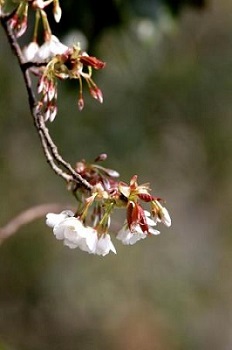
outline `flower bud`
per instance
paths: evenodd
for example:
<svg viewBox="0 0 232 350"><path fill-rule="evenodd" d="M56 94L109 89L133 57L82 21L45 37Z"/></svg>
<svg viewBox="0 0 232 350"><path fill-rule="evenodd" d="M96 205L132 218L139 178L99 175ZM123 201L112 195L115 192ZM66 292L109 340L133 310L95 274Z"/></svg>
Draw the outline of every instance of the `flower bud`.
<svg viewBox="0 0 232 350"><path fill-rule="evenodd" d="M93 98L97 100L101 103L103 103L103 95L101 90L96 86L95 87L91 87L90 90L90 92Z"/></svg>
<svg viewBox="0 0 232 350"><path fill-rule="evenodd" d="M61 8L59 4L59 1L54 1L54 5L53 12L54 18L57 23L59 23L61 18L62 12Z"/></svg>
<svg viewBox="0 0 232 350"><path fill-rule="evenodd" d="M97 155L99 156L95 158L94 162L98 162L103 161L107 159L107 154L105 153L101 153L103 154Z"/></svg>
<svg viewBox="0 0 232 350"><path fill-rule="evenodd" d="M84 107L84 100L81 95L78 100L78 107L79 111L82 111Z"/></svg>

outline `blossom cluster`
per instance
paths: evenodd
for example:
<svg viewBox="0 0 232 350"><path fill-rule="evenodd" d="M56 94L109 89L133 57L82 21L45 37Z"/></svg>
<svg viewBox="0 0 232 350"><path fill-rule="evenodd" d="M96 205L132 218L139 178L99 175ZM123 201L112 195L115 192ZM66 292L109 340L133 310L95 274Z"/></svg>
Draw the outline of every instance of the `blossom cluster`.
<svg viewBox="0 0 232 350"><path fill-rule="evenodd" d="M53 13L55 21L59 22L61 18L62 12L59 2L59 0L20 0L18 6L14 12L12 17L9 20L9 25L14 32L17 37L21 37L26 31L28 27L28 15L29 7L34 10L36 14L35 28L34 39L37 35L37 29L39 19L41 18L42 22L45 32L45 36L50 34L50 29L46 13L44 10L48 5L53 4ZM0 6L1 12L6 1L1 0Z"/></svg>
<svg viewBox="0 0 232 350"><path fill-rule="evenodd" d="M45 113L45 120L53 121L57 112L57 80L74 79L78 80L79 86L79 94L77 103L80 111L84 108L83 89L83 84L82 80L84 79L88 85L89 91L92 97L101 103L103 102L103 96L102 92L92 79L92 68L97 69L101 69L105 67L105 63L95 57L89 55L81 50L80 45L74 45L70 48L62 44L56 36L52 35L51 39L36 50L34 44L32 43L27 47L24 50L25 57L29 57L33 60L39 62L40 60L44 61L49 60L46 66L40 68L40 76L38 84L38 91L42 96L37 107Z"/></svg>
<svg viewBox="0 0 232 350"><path fill-rule="evenodd" d="M139 185L137 182L137 175L133 176L129 184L116 180L119 175L115 170L105 168L96 164L88 164L84 161L76 163L76 168L81 175L92 184L93 188L90 194L84 192L79 187L73 189L76 195L78 202L78 207L76 213L69 211L64 211L59 214L48 213L46 221L47 225L53 228L53 231L56 238L63 241L65 245L71 248L78 248L91 254L106 255L110 252L117 253L111 239L110 231L111 217L114 209L118 208L126 210L126 220L115 237L125 245L132 245L146 237L158 235L160 231L156 229L157 223L162 223L168 227L171 226L171 219L168 210L161 203L161 199L151 195L149 185L145 184ZM96 161L105 159L105 155L101 155ZM144 208L144 204L148 204L150 210Z"/></svg>
<svg viewBox="0 0 232 350"><path fill-rule="evenodd" d="M106 234L99 236L97 231L91 227L85 227L79 219L75 217L73 212L68 210L62 212L59 214L48 213L46 221L47 225L53 228L54 234L58 240L63 240L65 245L72 249L79 247L78 248L91 254L95 254L104 256L111 251L116 254L116 251L109 234Z"/></svg>
<svg viewBox="0 0 232 350"><path fill-rule="evenodd" d="M116 234L116 238L125 245L132 245L139 241L151 236L156 236L161 232L155 228L160 223L171 227L171 218L161 198L152 195L149 184L138 184L137 175L132 176L128 184L119 180L119 175L117 171L103 167L98 163L106 159L106 154L102 154L96 158L94 164L90 164L83 160L77 162L74 170L71 166L64 166L68 174L56 165L65 164L61 157L55 154L53 144L48 139L47 130L43 135L43 145L47 159L56 173L62 174L63 178L69 181L69 188L77 199L77 207L75 213L66 209L59 214L48 213L46 219L47 225L52 228L55 237L71 249L78 248L88 253L104 256L112 252L116 254L116 250L111 239L112 232L111 227L112 216L115 209L121 209L125 211L125 220L121 227ZM18 0L16 8L10 15L5 16L7 23L7 27L16 38L20 37L26 32L28 25L28 16L29 10L34 11L35 15L33 36L31 42L22 49L18 44L20 52L18 57L24 71L28 69L37 77L37 99L32 98L33 117L41 116L46 121L53 121L57 114L58 82L69 79L77 79L79 90L77 100L77 105L80 111L84 108L83 87L83 81L87 84L91 96L99 102L103 103L103 95L101 89L97 86L92 77L92 71L103 69L106 63L82 50L79 43L70 47L65 45L52 33L45 9L49 6L53 6L53 14L57 23L61 20L62 11L58 0ZM0 15L2 15L5 4L5 0L0 0ZM39 42L41 31L39 25L42 25L43 40ZM81 180L77 182L75 177L69 175L80 175ZM51 156L49 147L53 150ZM83 186L84 182L89 186Z"/></svg>
<svg viewBox="0 0 232 350"><path fill-rule="evenodd" d="M82 51L80 44L75 44L71 47L64 45L56 36L52 34L47 15L45 10L49 5L53 5L53 14L56 22L60 21L62 15L62 11L58 0L21 0L17 7L8 20L8 24L11 29L17 38L22 36L26 31L28 27L28 19L29 9L35 12L35 20L33 36L31 42L23 48L22 52L25 63L31 63L28 66L31 71L38 79L38 85L37 92L40 97L36 107L36 111L44 115L44 119L52 122L57 115L57 111L58 81L69 79L76 79L79 84L79 91L77 99L77 105L80 111L84 108L83 87L83 79L86 82L90 93L92 97L101 103L103 102L103 94L92 78L92 69L101 69L105 67L105 63L93 56L89 56L86 52ZM43 42L39 43L40 31L39 23L42 27L43 31ZM5 1L0 0L0 15Z"/></svg>

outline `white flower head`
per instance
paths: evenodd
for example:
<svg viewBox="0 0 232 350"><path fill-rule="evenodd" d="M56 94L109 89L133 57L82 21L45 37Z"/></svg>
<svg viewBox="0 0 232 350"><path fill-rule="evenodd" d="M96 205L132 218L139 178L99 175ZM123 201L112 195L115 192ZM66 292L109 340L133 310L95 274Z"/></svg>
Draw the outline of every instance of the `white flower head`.
<svg viewBox="0 0 232 350"><path fill-rule="evenodd" d="M159 231L154 229L153 226L155 226L156 222L150 218L150 214L149 212L145 210L144 212L146 217L146 221L148 226L148 230L147 232L143 232L139 224L136 225L133 229L133 231L129 229L127 222L126 222L118 233L116 237L119 240L125 245L132 245L136 243L138 241L147 237L149 235L147 234L157 235L161 233Z"/></svg>
<svg viewBox="0 0 232 350"><path fill-rule="evenodd" d="M116 250L112 242L109 234L105 234L101 236L100 237L97 242L96 247L95 254L104 256L106 255L111 251L115 254L116 254Z"/></svg>
<svg viewBox="0 0 232 350"><path fill-rule="evenodd" d="M38 62L43 62L48 60L58 54L62 54L68 50L68 47L60 42L60 40L54 35L52 35L50 39L51 40L46 41L42 46L40 46L38 50L34 56L33 61Z"/></svg>
<svg viewBox="0 0 232 350"><path fill-rule="evenodd" d="M54 226L53 230L54 234L58 240L63 240L65 245L72 249L76 248L82 245L83 241L87 240L86 239L86 229L83 225L81 221L75 217L68 217L55 226Z"/></svg>
<svg viewBox="0 0 232 350"><path fill-rule="evenodd" d="M138 241L142 239L146 238L147 234L142 231L139 225L136 225L132 233L127 224L125 224L118 233L116 237L119 240L125 245L132 245L136 243Z"/></svg>
<svg viewBox="0 0 232 350"><path fill-rule="evenodd" d="M112 242L109 234L104 234L99 237L98 238L98 234L96 230L90 227L87 227L87 235L86 242L88 249L85 250L92 254L100 255L104 256L107 255L111 251L116 254L116 250Z"/></svg>
<svg viewBox="0 0 232 350"><path fill-rule="evenodd" d="M153 218L156 222L160 222L167 226L168 227L170 227L172 223L171 218L167 209L161 205L157 200L155 203L155 204L153 212Z"/></svg>
<svg viewBox="0 0 232 350"><path fill-rule="evenodd" d="M77 247L83 251L93 254L105 256L111 251L116 254L116 250L112 242L109 234L104 234L99 237L97 230L96 230L91 227L85 227L80 219L74 217L74 212L67 210L58 214L48 213L46 217L46 223L48 226L53 228L53 232L55 236L58 240L63 240L64 245L72 249L77 248Z"/></svg>
<svg viewBox="0 0 232 350"><path fill-rule="evenodd" d="M70 217L65 219L60 223L61 224L55 226L53 229L54 235L55 235L57 239L63 239L64 241L64 245L65 245L72 249L78 247L82 245L82 241L86 241L86 231L84 226L81 221L74 217Z"/></svg>

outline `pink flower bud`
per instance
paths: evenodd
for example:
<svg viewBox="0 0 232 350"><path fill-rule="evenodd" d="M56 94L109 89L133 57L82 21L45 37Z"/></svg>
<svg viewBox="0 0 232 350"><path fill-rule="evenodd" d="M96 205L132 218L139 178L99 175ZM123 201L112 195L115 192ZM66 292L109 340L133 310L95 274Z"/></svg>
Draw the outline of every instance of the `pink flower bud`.
<svg viewBox="0 0 232 350"><path fill-rule="evenodd" d="M17 14L17 13L13 15L14 16L10 18L8 23L10 28L13 30L14 30L17 25L17 24L19 20L19 16Z"/></svg>
<svg viewBox="0 0 232 350"><path fill-rule="evenodd" d="M57 114L57 106L53 105L50 110L50 117L49 118L50 122L53 122Z"/></svg>
<svg viewBox="0 0 232 350"><path fill-rule="evenodd" d="M94 162L95 161L96 162L103 161L107 159L107 154L105 153L103 153L99 155L95 158Z"/></svg>
<svg viewBox="0 0 232 350"><path fill-rule="evenodd" d="M82 97L81 96L78 100L78 108L81 112L83 110L84 106L84 101Z"/></svg>
<svg viewBox="0 0 232 350"><path fill-rule="evenodd" d="M27 28L27 16L25 15L22 17L20 17L16 12L12 18L10 18L9 23L10 28L14 31L16 36L18 37L22 36L25 32Z"/></svg>
<svg viewBox="0 0 232 350"><path fill-rule="evenodd" d="M47 91L48 85L47 81L44 75L42 75L38 82L38 85L37 92L40 93L43 91Z"/></svg>
<svg viewBox="0 0 232 350"><path fill-rule="evenodd" d="M49 120L51 122L53 122L56 116L57 112L57 106L52 104L48 105L45 111L44 116L45 122Z"/></svg>
<svg viewBox="0 0 232 350"><path fill-rule="evenodd" d="M16 36L19 37L20 37L26 32L27 28L27 16L23 16L23 18L21 22L21 23L18 24L17 28L15 28L16 32Z"/></svg>
<svg viewBox="0 0 232 350"><path fill-rule="evenodd" d="M51 80L49 83L47 92L48 96L48 100L51 101L52 101L53 97L54 98L56 91L56 89L54 84Z"/></svg>
<svg viewBox="0 0 232 350"><path fill-rule="evenodd" d="M96 86L95 87L91 87L90 90L90 94L91 92L92 97L99 101L101 103L103 103L103 95L101 90Z"/></svg>

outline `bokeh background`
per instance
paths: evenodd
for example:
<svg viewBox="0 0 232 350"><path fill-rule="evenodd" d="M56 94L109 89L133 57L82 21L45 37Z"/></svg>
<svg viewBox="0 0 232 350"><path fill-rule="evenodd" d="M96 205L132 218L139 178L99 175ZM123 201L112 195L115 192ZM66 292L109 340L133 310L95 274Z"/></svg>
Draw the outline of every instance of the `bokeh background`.
<svg viewBox="0 0 232 350"><path fill-rule="evenodd" d="M107 62L106 69L95 74L95 80L104 92L104 104L100 105L85 93L86 107L80 114L76 106L78 89L76 84L63 84L60 88L58 117L49 127L62 155L72 163L83 158L90 161L103 151L108 154L107 166L118 170L123 180L128 182L132 175L138 174L140 183L150 182L155 194L165 199L173 221L172 228L160 227L162 235L141 241L134 246L126 247L113 239L118 253L103 258L89 255L79 250L70 250L54 239L43 218L23 227L0 246L0 350L7 350L187 350L232 350L232 205L232 16L232 0L184 1L102 1L71 1L61 2L65 14L58 30L54 24L54 32L65 40L80 40L89 47L89 52ZM55 202L73 206L75 202L61 179L54 175L45 160L29 112L26 94L20 72L2 30L0 30L0 221L2 226L20 212L37 204ZM114 226L115 230L119 229L123 219L117 216Z"/></svg>

